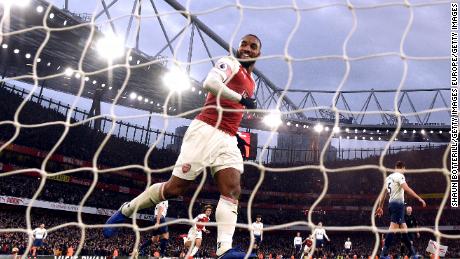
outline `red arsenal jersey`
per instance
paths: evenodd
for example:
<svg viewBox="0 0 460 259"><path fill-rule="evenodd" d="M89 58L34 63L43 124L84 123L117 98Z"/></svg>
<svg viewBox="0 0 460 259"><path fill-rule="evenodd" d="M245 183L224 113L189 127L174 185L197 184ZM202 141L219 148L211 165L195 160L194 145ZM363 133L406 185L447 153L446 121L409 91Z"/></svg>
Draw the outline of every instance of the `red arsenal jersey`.
<svg viewBox="0 0 460 259"><path fill-rule="evenodd" d="M212 76L219 76L227 86L227 87L245 97L252 97L255 89L255 83L251 75L234 57L229 56L220 59L210 73L215 74ZM231 135L236 135L238 128L243 117L243 111L223 111L221 121L217 128ZM210 106L217 106L217 97L213 94L209 92L205 103L205 107L196 118L212 126L215 126L218 120L218 113L216 107L207 107ZM220 104L222 108L229 109L244 109L243 105L227 99L220 98Z"/></svg>
<svg viewBox="0 0 460 259"><path fill-rule="evenodd" d="M205 226L202 224L199 223L205 223L210 221L209 217L205 214L201 214L199 215L195 218L196 223L196 227L198 231L202 231Z"/></svg>

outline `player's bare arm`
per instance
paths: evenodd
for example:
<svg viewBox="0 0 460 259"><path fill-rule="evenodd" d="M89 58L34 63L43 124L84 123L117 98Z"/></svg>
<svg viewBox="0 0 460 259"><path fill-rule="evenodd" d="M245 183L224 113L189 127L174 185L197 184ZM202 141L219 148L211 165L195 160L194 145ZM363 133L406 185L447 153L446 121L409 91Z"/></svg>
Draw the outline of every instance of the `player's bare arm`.
<svg viewBox="0 0 460 259"><path fill-rule="evenodd" d="M410 188L407 183L403 183L402 185L401 183L401 186L404 190L406 192L410 195L415 198L421 203L423 207L426 207L426 205L425 201Z"/></svg>

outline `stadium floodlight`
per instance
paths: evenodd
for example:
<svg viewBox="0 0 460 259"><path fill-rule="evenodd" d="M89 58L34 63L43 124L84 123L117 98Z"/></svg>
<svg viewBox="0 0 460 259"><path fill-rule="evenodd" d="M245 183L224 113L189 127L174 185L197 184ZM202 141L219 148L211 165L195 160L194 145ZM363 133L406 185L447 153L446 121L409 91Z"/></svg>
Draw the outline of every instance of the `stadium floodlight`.
<svg viewBox="0 0 460 259"><path fill-rule="evenodd" d="M66 26L67 25L67 21L66 19L63 23L63 26Z"/></svg>
<svg viewBox="0 0 460 259"><path fill-rule="evenodd" d="M201 89L198 93L200 96L202 93Z"/></svg>
<svg viewBox="0 0 460 259"><path fill-rule="evenodd" d="M109 90L112 90L113 87L111 86L110 85Z"/></svg>
<svg viewBox="0 0 460 259"><path fill-rule="evenodd" d="M373 137L370 137L370 140L373 140Z"/></svg>
<svg viewBox="0 0 460 259"><path fill-rule="evenodd" d="M440 129L439 134L442 134L444 132L441 130Z"/></svg>
<svg viewBox="0 0 460 259"><path fill-rule="evenodd" d="M81 74L77 72L76 74L75 72L75 78L79 79L80 77L81 79Z"/></svg>
<svg viewBox="0 0 460 259"><path fill-rule="evenodd" d="M296 127L299 127L299 124L295 124Z"/></svg>
<svg viewBox="0 0 460 259"><path fill-rule="evenodd" d="M363 129L363 133L367 132L366 131L366 129Z"/></svg>
<svg viewBox="0 0 460 259"><path fill-rule="evenodd" d="M327 132L329 131L329 127L327 126L323 129Z"/></svg>
<svg viewBox="0 0 460 259"><path fill-rule="evenodd" d="M92 84L93 83L94 86L97 82L96 80L93 80Z"/></svg>
<svg viewBox="0 0 460 259"><path fill-rule="evenodd" d="M307 128L307 125L303 125L303 128Z"/></svg>
<svg viewBox="0 0 460 259"><path fill-rule="evenodd" d="M191 87L191 91L193 92L197 89L195 87Z"/></svg>
<svg viewBox="0 0 460 259"><path fill-rule="evenodd" d="M358 133L358 129L355 129L354 132L357 133Z"/></svg>
<svg viewBox="0 0 460 259"><path fill-rule="evenodd" d="M8 47L8 44L4 43L3 45L2 43L2 48L5 49L9 48Z"/></svg>
<svg viewBox="0 0 460 259"><path fill-rule="evenodd" d="M347 128L345 130L347 134L349 132L349 128Z"/></svg>
<svg viewBox="0 0 460 259"><path fill-rule="evenodd" d="M286 126L290 126L291 124L292 123L288 121L286 124L288 125Z"/></svg>
<svg viewBox="0 0 460 259"><path fill-rule="evenodd" d="M74 71L72 68L68 67L69 68L66 68L64 72L66 76L70 77L71 76L73 75Z"/></svg>
<svg viewBox="0 0 460 259"><path fill-rule="evenodd" d="M406 134L407 132L407 130L404 130L403 133Z"/></svg>
<svg viewBox="0 0 460 259"><path fill-rule="evenodd" d="M148 97L147 99L146 97L144 100L145 103L148 103L149 101Z"/></svg>
<svg viewBox="0 0 460 259"><path fill-rule="evenodd" d="M268 126L272 128L275 128L281 125L282 123L281 114L279 110L275 110L273 111L272 111L264 117L262 121Z"/></svg>
<svg viewBox="0 0 460 259"><path fill-rule="evenodd" d="M155 102L151 101L150 100L150 104L153 104Z"/></svg>
<svg viewBox="0 0 460 259"><path fill-rule="evenodd" d="M14 52L16 54L17 54L21 51L18 49L14 49L13 53Z"/></svg>
<svg viewBox="0 0 460 259"><path fill-rule="evenodd" d="M349 135L348 137L347 135L347 139L350 139Z"/></svg>
<svg viewBox="0 0 460 259"><path fill-rule="evenodd" d="M333 132L335 133L339 133L340 131L340 127L336 126L333 127Z"/></svg>
<svg viewBox="0 0 460 259"><path fill-rule="evenodd" d="M38 63L42 62L41 61L41 58L37 58L36 61Z"/></svg>
<svg viewBox="0 0 460 259"><path fill-rule="evenodd" d="M416 132L416 130L413 130L412 133L415 134Z"/></svg>
<svg viewBox="0 0 460 259"><path fill-rule="evenodd" d="M124 55L125 51L124 40L120 37L111 33L104 35L104 37L98 40L96 44L96 48L99 55L104 58L111 62L111 61Z"/></svg>
<svg viewBox="0 0 460 259"><path fill-rule="evenodd" d="M378 133L380 133L380 130L378 129L375 131Z"/></svg>
<svg viewBox="0 0 460 259"><path fill-rule="evenodd" d="M42 13L44 11L44 7L40 5L36 7L36 11L39 13Z"/></svg>
<svg viewBox="0 0 460 259"><path fill-rule="evenodd" d="M432 134L435 132L432 130L429 132Z"/></svg>
<svg viewBox="0 0 460 259"><path fill-rule="evenodd" d="M47 65L47 67L50 67L51 66L51 62L48 62Z"/></svg>
<svg viewBox="0 0 460 259"><path fill-rule="evenodd" d="M362 140L365 140L366 138L367 137L362 137Z"/></svg>
<svg viewBox="0 0 460 259"><path fill-rule="evenodd" d="M381 140L381 137L378 137L378 140Z"/></svg>
<svg viewBox="0 0 460 259"><path fill-rule="evenodd" d="M140 95L138 95L137 98L138 101L142 101L143 97Z"/></svg>
<svg viewBox="0 0 460 259"><path fill-rule="evenodd" d="M31 58L31 54L30 53L26 53L25 56L26 59L30 59Z"/></svg>
<svg viewBox="0 0 460 259"><path fill-rule="evenodd" d="M100 85L104 88L106 85L104 82L103 84Z"/></svg>
<svg viewBox="0 0 460 259"><path fill-rule="evenodd" d="M50 13L49 16L50 19L53 19L55 17L54 13Z"/></svg>
<svg viewBox="0 0 460 259"><path fill-rule="evenodd" d="M359 138L356 136L353 138L356 140Z"/></svg>
<svg viewBox="0 0 460 259"><path fill-rule="evenodd" d="M319 133L323 131L324 128L323 125L319 124L317 124L314 126L314 130Z"/></svg>
<svg viewBox="0 0 460 259"><path fill-rule="evenodd" d="M173 91L179 93L190 88L191 87L190 82L189 76L178 67L174 65L163 77L163 82L168 89L169 87L170 91Z"/></svg>

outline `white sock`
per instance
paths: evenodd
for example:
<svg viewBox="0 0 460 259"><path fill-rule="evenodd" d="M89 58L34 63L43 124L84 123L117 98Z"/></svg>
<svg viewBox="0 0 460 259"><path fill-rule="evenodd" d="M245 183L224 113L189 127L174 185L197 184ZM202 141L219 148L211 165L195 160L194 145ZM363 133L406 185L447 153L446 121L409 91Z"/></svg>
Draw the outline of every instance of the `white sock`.
<svg viewBox="0 0 460 259"><path fill-rule="evenodd" d="M216 210L216 222L218 223L217 230L217 249L216 254L219 256L226 252L228 250L232 248L232 241L233 235L235 231L235 225L237 221L237 203L238 201L221 195Z"/></svg>
<svg viewBox="0 0 460 259"><path fill-rule="evenodd" d="M130 217L133 213L137 206L139 210L155 206L158 203L165 200L162 193L163 183L156 183L151 186L123 207L121 211L124 216Z"/></svg>
<svg viewBox="0 0 460 259"><path fill-rule="evenodd" d="M185 245L187 241L187 237L183 237L183 239L184 245Z"/></svg>
<svg viewBox="0 0 460 259"><path fill-rule="evenodd" d="M194 256L197 252L199 249L197 246L193 246L195 247L193 248L191 253L190 256Z"/></svg>

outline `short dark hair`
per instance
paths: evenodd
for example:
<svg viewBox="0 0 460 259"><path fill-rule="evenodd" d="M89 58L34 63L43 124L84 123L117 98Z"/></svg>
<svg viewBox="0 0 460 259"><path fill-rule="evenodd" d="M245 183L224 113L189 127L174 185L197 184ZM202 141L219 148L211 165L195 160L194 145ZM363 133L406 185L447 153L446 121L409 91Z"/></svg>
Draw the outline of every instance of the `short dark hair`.
<svg viewBox="0 0 460 259"><path fill-rule="evenodd" d="M395 168L400 169L405 168L405 166L404 162L400 161L397 161L395 167Z"/></svg>
<svg viewBox="0 0 460 259"><path fill-rule="evenodd" d="M261 218L263 217L259 214L255 217L257 218Z"/></svg>
<svg viewBox="0 0 460 259"><path fill-rule="evenodd" d="M262 47L262 43L259 37L253 34L247 34L242 37L243 38L249 36L251 36L257 39L259 43L260 47L259 49L263 48Z"/></svg>

